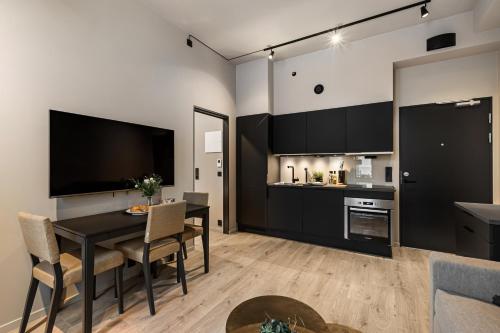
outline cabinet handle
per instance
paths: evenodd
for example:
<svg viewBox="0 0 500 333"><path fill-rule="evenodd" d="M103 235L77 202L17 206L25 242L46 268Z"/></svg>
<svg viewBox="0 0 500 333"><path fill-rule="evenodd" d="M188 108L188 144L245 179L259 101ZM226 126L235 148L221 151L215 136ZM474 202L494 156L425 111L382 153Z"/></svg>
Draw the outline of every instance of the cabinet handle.
<svg viewBox="0 0 500 333"><path fill-rule="evenodd" d="M467 231L471 233L474 233L474 230L467 226L463 226L463 228Z"/></svg>

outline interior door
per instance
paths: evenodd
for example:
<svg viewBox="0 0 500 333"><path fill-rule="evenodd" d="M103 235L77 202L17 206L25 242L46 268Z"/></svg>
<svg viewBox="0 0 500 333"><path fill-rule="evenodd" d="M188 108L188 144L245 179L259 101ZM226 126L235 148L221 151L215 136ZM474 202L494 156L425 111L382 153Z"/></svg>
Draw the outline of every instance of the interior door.
<svg viewBox="0 0 500 333"><path fill-rule="evenodd" d="M400 190L400 217L401 245L406 246L446 252L454 252L456 247L455 226L454 216L455 212L454 201L492 203L492 165L491 120L492 98L479 98L476 105L459 105L455 103L420 105L400 108Z"/></svg>
<svg viewBox="0 0 500 333"><path fill-rule="evenodd" d="M224 194L223 161L224 157L222 137L223 131L223 120L219 118L195 111L194 116L194 164L195 168L194 187L194 192L204 192L209 194L209 198L210 214L209 213L210 229L220 231L224 217Z"/></svg>

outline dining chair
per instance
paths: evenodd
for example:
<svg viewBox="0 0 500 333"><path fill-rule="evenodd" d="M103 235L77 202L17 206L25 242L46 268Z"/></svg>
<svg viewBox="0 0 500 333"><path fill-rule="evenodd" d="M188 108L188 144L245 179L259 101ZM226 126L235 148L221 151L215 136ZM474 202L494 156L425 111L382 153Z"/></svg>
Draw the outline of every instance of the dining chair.
<svg viewBox="0 0 500 333"><path fill-rule="evenodd" d="M195 224L193 220L193 223L185 223L185 228L184 232L182 236L182 241L183 251L185 259L187 259L187 250L186 241L190 240L203 235L203 227ZM209 194L202 192L184 192L183 199L189 204L208 206L208 202ZM206 253L208 244L202 236L202 241L203 251ZM207 264L205 261L205 267ZM207 266L205 269L207 270Z"/></svg>
<svg viewBox="0 0 500 333"><path fill-rule="evenodd" d="M162 204L154 206L150 206L148 216L145 236L125 241L115 244L115 248L120 251L129 259L133 260L142 264L150 313L152 316L156 313L153 294L151 268L151 264L165 257L176 254L177 262L177 281L182 280L182 285L183 293L187 295L187 289L181 242L184 229L184 220L186 212L186 201L181 201L177 203Z"/></svg>
<svg viewBox="0 0 500 333"><path fill-rule="evenodd" d="M82 274L82 264L79 250L65 253L60 252L51 220L46 217L20 212L18 218L26 246L32 261L32 275L19 332L24 333L26 330L37 289L40 281L52 289L52 294L45 332L52 332L64 289L70 285L81 282ZM109 250L99 247L95 247L94 275L110 270L115 268L115 281L118 293L118 313L123 314L123 272L124 258L121 252L114 250Z"/></svg>

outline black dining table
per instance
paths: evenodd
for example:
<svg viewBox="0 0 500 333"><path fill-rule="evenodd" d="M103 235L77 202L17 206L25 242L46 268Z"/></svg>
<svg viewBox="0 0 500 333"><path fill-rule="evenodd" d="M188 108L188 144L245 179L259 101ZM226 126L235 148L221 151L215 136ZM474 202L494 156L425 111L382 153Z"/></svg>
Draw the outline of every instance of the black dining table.
<svg viewBox="0 0 500 333"><path fill-rule="evenodd" d="M95 244L101 242L145 230L147 222L147 215L132 215L123 211L117 211L56 221L54 225L55 232L58 238L65 238L81 244L82 274L82 286L81 290L82 308L82 332L87 333L92 332L92 318L93 296L94 258ZM197 217L202 219L203 234L202 236L207 245L204 252L205 268L205 272L208 272L209 255L208 251L209 237L209 206L187 204L186 214L186 218L190 218Z"/></svg>

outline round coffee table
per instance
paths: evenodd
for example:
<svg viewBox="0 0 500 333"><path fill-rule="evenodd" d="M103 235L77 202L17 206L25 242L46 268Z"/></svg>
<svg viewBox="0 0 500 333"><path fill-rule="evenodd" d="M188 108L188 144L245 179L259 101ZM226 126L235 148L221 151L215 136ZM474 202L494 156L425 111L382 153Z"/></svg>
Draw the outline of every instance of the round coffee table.
<svg viewBox="0 0 500 333"><path fill-rule="evenodd" d="M329 328L321 316L313 309L309 306L297 300L291 298L280 296L261 296L246 301L237 306L230 314L226 323L226 333L259 333L260 325L267 319L271 318L293 323L296 321L295 331L298 333L331 333Z"/></svg>

